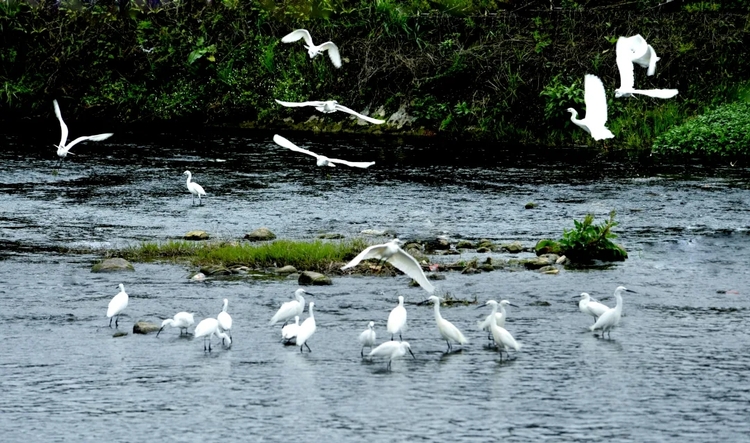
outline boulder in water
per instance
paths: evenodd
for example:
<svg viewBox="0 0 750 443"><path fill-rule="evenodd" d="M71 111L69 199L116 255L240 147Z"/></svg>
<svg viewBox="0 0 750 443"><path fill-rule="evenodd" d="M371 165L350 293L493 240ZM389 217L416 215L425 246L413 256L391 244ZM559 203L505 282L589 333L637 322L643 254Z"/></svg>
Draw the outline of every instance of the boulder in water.
<svg viewBox="0 0 750 443"><path fill-rule="evenodd" d="M131 272L135 270L132 264L126 260L122 258L109 258L103 260L92 267L91 272L114 272L127 271Z"/></svg>
<svg viewBox="0 0 750 443"><path fill-rule="evenodd" d="M142 321L138 321L133 327L133 334L147 334L152 332L156 332L160 329L159 325L150 322Z"/></svg>
<svg viewBox="0 0 750 443"><path fill-rule="evenodd" d="M206 231L200 230L194 230L188 232L184 235L184 239L187 240L207 240L209 239L209 235Z"/></svg>
<svg viewBox="0 0 750 443"><path fill-rule="evenodd" d="M330 277L313 271L303 271L300 275L298 281L299 285L332 285L332 281Z"/></svg>

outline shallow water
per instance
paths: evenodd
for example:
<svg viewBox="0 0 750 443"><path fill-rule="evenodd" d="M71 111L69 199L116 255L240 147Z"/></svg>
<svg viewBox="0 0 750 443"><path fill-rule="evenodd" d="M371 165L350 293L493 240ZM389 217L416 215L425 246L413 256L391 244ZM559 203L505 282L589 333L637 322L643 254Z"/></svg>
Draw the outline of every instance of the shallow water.
<svg viewBox="0 0 750 443"><path fill-rule="evenodd" d="M743 168L685 168L641 169L571 157L573 151L524 153L497 147L463 146L469 156L457 155L455 146L353 138L285 136L299 145L332 157L377 162L372 169L316 168L312 159L274 146L268 133L226 131L201 133L119 134L106 142L85 145L53 176L55 134L5 135L6 149L0 153L2 251L0 255L0 317L6 351L0 361L0 427L6 441L130 441L138 439L229 441L489 441L744 441L749 432L750 383L748 273L750 234L750 174ZM187 281L192 269L180 265L136 264L136 274L90 274L96 256L61 254L65 247L121 247L143 240L175 239L191 229L204 229L221 238L236 238L257 227L268 226L282 238L309 238L326 231L354 236L364 229L391 230L403 238L430 235L533 243L540 238L556 236L590 211L600 220L617 209L618 233L631 258L606 269L565 270L553 277L529 271L498 271L476 275L446 274L437 291L468 299L508 299L520 306L510 309L506 327L524 347L502 361L475 325L489 310L460 306L442 309L442 315L464 331L471 343L448 355L435 327L432 307L415 305L426 293L408 286L406 277L336 277L332 287L313 288L318 330L309 342L312 354L280 343L280 328L266 322L297 287L295 279ZM234 320L232 348L203 353L201 341L178 337L178 331L113 338L104 312L119 283L124 283L131 300L119 328L127 332L138 318L157 322L181 310L196 311L196 320L219 313L225 297ZM406 296L409 319L405 336L417 357L393 361L392 372L385 371L385 361L361 360L356 336L374 319L379 342L388 338L384 324L399 295ZM593 320L578 312L576 295L584 290L601 299L622 284L639 292L625 295L623 322L608 341L595 337L586 328ZM192 206L182 172L189 168L208 194L203 206ZM539 209L523 210L527 201L539 203Z"/></svg>

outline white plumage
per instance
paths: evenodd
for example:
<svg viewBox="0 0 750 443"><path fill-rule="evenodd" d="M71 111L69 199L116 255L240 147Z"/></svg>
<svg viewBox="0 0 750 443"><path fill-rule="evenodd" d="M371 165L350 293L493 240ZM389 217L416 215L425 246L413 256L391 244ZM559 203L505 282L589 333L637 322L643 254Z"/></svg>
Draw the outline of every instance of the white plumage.
<svg viewBox="0 0 750 443"><path fill-rule="evenodd" d="M520 351L521 345L514 338L506 329L495 324L491 324L490 326L493 338L502 359L502 353L503 349L509 357L508 351L512 348L516 351Z"/></svg>
<svg viewBox="0 0 750 443"><path fill-rule="evenodd" d="M401 335L405 329L407 318L407 313L404 304L404 296L398 296L398 305L391 310L387 322L387 332L391 334L391 340L393 340L393 336L398 332L400 340L403 340Z"/></svg>
<svg viewBox="0 0 750 443"><path fill-rule="evenodd" d="M345 270L355 266L363 260L374 258L379 260L386 261L413 279L424 289L429 293L432 294L436 288L429 282L420 265L412 256L399 247L400 240L396 238L384 244L374 245L369 247L364 250L347 264L340 269Z"/></svg>
<svg viewBox="0 0 750 443"><path fill-rule="evenodd" d="M111 327L112 317L116 317L115 321L117 329L120 314L125 310L128 305L129 300L129 296L125 291L123 284L119 284L120 292L114 296L108 305L107 317L110 318L109 327Z"/></svg>
<svg viewBox="0 0 750 443"><path fill-rule="evenodd" d="M305 47L308 51L308 54L311 59L322 53L323 51L327 51L331 61L336 68L340 68L342 65L340 54L337 46L333 42L329 41L317 46L313 43L310 33L305 29L298 29L281 38L282 43L289 43L304 39L305 43Z"/></svg>
<svg viewBox="0 0 750 443"><path fill-rule="evenodd" d="M635 94L639 94L657 98L667 99L671 98L678 94L678 90L674 89L659 89L641 90L635 89L635 84L634 63L648 68L647 75L652 75L655 73L656 63L659 59L653 49L640 35L629 37L620 37L616 44L616 62L620 77L620 87L615 90L615 98L629 97Z"/></svg>
<svg viewBox="0 0 750 443"><path fill-rule="evenodd" d="M332 113L338 111L344 112L355 116L370 123L377 124L385 123L385 120L377 119L358 113L349 108L339 104L336 100L322 101L292 102L281 101L276 99L275 101L280 104L287 107L299 107L312 106L317 110L324 113Z"/></svg>
<svg viewBox="0 0 750 443"><path fill-rule="evenodd" d="M167 326L175 327L180 329L180 335L182 335L182 331L184 328L186 335L188 332L188 328L194 324L194 317L192 313L182 311L175 314L173 318L169 318L162 321L161 327L157 333L157 337L163 329Z"/></svg>
<svg viewBox="0 0 750 443"><path fill-rule="evenodd" d="M451 341L457 342L462 345L468 343L468 341L458 328L450 322L442 317L440 313L440 299L435 295L429 297L429 300L434 301L434 311L437 328L443 338L447 343L449 352L452 350Z"/></svg>
<svg viewBox="0 0 750 443"><path fill-rule="evenodd" d="M593 316L595 321L605 312L609 309L609 307L592 299L589 294L584 292L580 294L581 298L579 302L579 309L582 313Z"/></svg>
<svg viewBox="0 0 750 443"><path fill-rule="evenodd" d="M204 353L207 349L210 353L211 349L211 340L214 335L222 339L222 342L227 341L227 345L231 345L231 338L225 333L220 331L219 323L217 319L213 318L206 318L197 325L194 331L194 338L198 338L203 337L204 341ZM208 347L206 347L206 341L208 341Z"/></svg>
<svg viewBox="0 0 750 443"><path fill-rule="evenodd" d="M376 334L374 330L374 321L369 321L368 328L363 331L359 336L359 341L362 347L361 352L361 356L364 356L363 352L365 347L371 348L372 349L375 343L376 339Z"/></svg>
<svg viewBox="0 0 750 443"><path fill-rule="evenodd" d="M306 346L311 353L310 345L307 345L307 340L315 333L316 329L316 324L313 311L314 302L310 302L308 310L309 316L300 326L297 333L296 345L300 347L300 352L303 352L303 346Z"/></svg>
<svg viewBox="0 0 750 443"><path fill-rule="evenodd" d="M274 135L273 140L279 145L288 149L315 157L316 159L317 166L324 166L335 167L335 164L341 164L352 167L361 168L367 168L376 163L374 162L354 162L338 159L329 158L299 147L287 139L279 135Z"/></svg>
<svg viewBox="0 0 750 443"><path fill-rule="evenodd" d="M368 355L371 357L387 357L389 360L386 369L391 370L391 361L396 358L404 356L408 350L414 359L415 357L408 342L404 341L397 342L393 341L388 341L383 343L371 351Z"/></svg>
<svg viewBox="0 0 750 443"><path fill-rule="evenodd" d="M299 316L294 316L295 323L291 323L283 326L281 332L283 340L289 343L293 339L295 339L298 333L299 327Z"/></svg>
<svg viewBox="0 0 750 443"><path fill-rule="evenodd" d="M578 113L573 107L566 110L571 113L571 121L586 131L596 140L608 139L615 137L605 125L607 120L607 106L606 97L603 85L599 78L590 74L585 75L584 90L584 99L586 107L586 117L582 119L577 118Z"/></svg>
<svg viewBox="0 0 750 443"><path fill-rule="evenodd" d="M616 305L614 308L610 308L599 316L598 320L589 328L592 332L598 329L602 329L602 338L606 332L610 338L611 330L618 326L621 319L623 304L621 294L624 292L636 292L631 290L630 290L623 286L620 286L615 289L614 295L616 299Z"/></svg>
<svg viewBox="0 0 750 443"><path fill-rule="evenodd" d="M86 141L99 141L104 140L112 136L114 133L105 133L88 136L82 136L74 140L66 145L69 132L67 126L63 120L60 108L57 100L53 100L54 110L60 124L61 130L61 139L59 145L57 145L57 154L61 160L66 157L72 147L81 142Z"/></svg>
<svg viewBox="0 0 750 443"><path fill-rule="evenodd" d="M194 200L195 196L199 196L199 206L201 203L201 198L206 195L204 189L197 183L191 181L192 175L190 171L185 171L183 175L187 175L186 185L188 190L192 194L193 198L193 206L194 204Z"/></svg>
<svg viewBox="0 0 750 443"><path fill-rule="evenodd" d="M226 332L231 340L231 336L232 322L233 324L232 317L227 313L228 303L228 299L224 298L223 301L223 306L222 311L218 314L217 319L219 324L219 328L221 332Z"/></svg>
<svg viewBox="0 0 750 443"><path fill-rule="evenodd" d="M283 303L271 319L268 325L272 325L280 321L284 321L285 323L290 319L295 317L301 315L304 310L305 304L305 299L303 295L307 293L304 289L300 288L293 293L294 300Z"/></svg>

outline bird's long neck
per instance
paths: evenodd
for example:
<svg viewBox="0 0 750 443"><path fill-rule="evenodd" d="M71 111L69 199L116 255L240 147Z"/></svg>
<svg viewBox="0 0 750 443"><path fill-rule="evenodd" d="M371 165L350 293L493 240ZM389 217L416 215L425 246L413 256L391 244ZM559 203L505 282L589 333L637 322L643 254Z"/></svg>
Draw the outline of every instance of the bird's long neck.
<svg viewBox="0 0 750 443"><path fill-rule="evenodd" d="M435 301L434 306L434 311L436 320L441 319L440 309L439 303L440 303L439 301Z"/></svg>
<svg viewBox="0 0 750 443"><path fill-rule="evenodd" d="M309 308L309 318L313 319L314 321L314 318L313 305L310 305Z"/></svg>
<svg viewBox="0 0 750 443"><path fill-rule="evenodd" d="M227 312L228 303L229 302L225 300L223 306L222 312Z"/></svg>
<svg viewBox="0 0 750 443"><path fill-rule="evenodd" d="M614 295L616 299L616 305L615 310L619 313L623 312L622 311L623 304L621 295L619 290L617 291L616 291Z"/></svg>
<svg viewBox="0 0 750 443"><path fill-rule="evenodd" d="M575 124L579 124L577 123L581 121L577 118L578 114L577 111L573 110L570 111L571 115L570 120Z"/></svg>
<svg viewBox="0 0 750 443"><path fill-rule="evenodd" d="M190 185L191 179L192 176L190 172L188 172L188 176L186 180L186 184Z"/></svg>

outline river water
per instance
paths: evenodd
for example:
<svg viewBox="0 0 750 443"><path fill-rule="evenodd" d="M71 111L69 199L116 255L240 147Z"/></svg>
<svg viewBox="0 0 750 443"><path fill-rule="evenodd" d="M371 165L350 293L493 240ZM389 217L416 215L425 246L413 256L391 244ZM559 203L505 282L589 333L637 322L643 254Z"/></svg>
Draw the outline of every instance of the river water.
<svg viewBox="0 0 750 443"><path fill-rule="evenodd" d="M269 133L234 131L121 132L105 142L78 145L55 176L54 126L48 131L7 131L0 157L0 247L0 324L4 346L0 364L0 428L4 441L379 441L745 441L750 433L750 276L750 169L741 165L707 168L677 166L639 168L566 150L550 151L453 143L416 143L410 140L281 134L306 148L336 158L378 162L368 170L316 167L312 158L275 146ZM432 307L416 305L427 293L407 285L407 277L335 277L333 286L308 288L315 293L317 332L309 341L311 354L280 343L280 325L268 326L268 319L298 286L294 279L217 279L198 284L187 279L195 270L185 265L136 263L135 274L91 274L97 255L60 252L68 249L124 247L141 241L178 238L191 229L205 229L214 237L232 239L265 225L282 238L308 239L329 231L355 237L364 229L387 230L407 239L436 235L501 242L519 240L530 246L541 238L558 236L589 211L602 221L613 208L617 213L619 241L628 249L631 258L615 265L543 275L532 271L498 271L473 275L450 273L436 284L438 293L481 301L507 299L513 302L506 327L524 347L502 361L475 323L490 311L469 306L443 307L442 315L463 330L471 342L448 354L435 326ZM137 319L157 322L182 310L195 311L197 320L218 314L226 297L234 320L232 348L203 353L202 341L178 336L178 330L114 338L104 312L123 282L131 300L119 328L128 333ZM399 295L406 297L409 320L405 335L416 357L395 360L389 373L385 361L361 359L357 336L373 319L379 342L388 339L384 324ZM585 290L600 299L610 295L619 284L638 292L625 294L623 322L608 341L586 330L594 320L577 311L577 295ZM193 206L182 175L189 169L208 194L202 206ZM539 204L536 210L523 209L529 200Z"/></svg>

